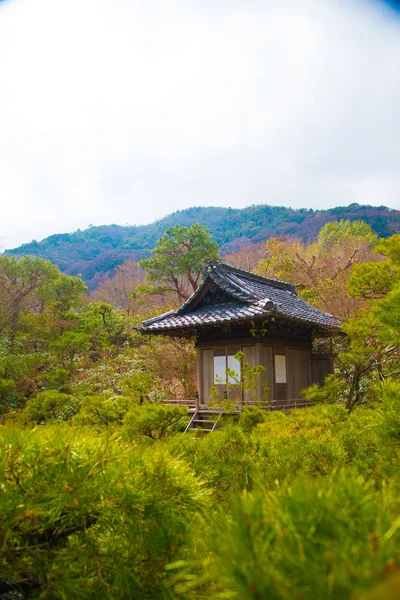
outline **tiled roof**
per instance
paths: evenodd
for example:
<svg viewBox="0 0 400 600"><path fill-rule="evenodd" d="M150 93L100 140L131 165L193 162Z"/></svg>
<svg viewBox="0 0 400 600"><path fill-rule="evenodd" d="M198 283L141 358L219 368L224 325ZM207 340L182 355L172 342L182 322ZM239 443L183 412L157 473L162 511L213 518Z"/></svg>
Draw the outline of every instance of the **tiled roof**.
<svg viewBox="0 0 400 600"><path fill-rule="evenodd" d="M210 263L206 268L203 281L196 292L176 311L171 311L142 323L140 330L144 333L152 333L195 329L205 326L227 323L235 321L248 321L273 315L309 326L321 330L333 330L338 328L339 322L331 315L312 307L298 297L293 286L286 282L266 278L232 267L223 263ZM211 282L224 293L226 301L216 304L208 304L204 301L208 294L203 289Z"/></svg>

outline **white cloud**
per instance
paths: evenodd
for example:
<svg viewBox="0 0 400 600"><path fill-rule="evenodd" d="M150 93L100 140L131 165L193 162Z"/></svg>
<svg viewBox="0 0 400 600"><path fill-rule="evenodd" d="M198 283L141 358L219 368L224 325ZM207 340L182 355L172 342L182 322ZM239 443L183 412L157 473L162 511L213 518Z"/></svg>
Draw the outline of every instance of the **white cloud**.
<svg viewBox="0 0 400 600"><path fill-rule="evenodd" d="M228 205L238 207L260 202L320 208L358 201L400 207L400 174L397 161L400 154L400 18L377 2L342 0L237 1L185 0L112 0L7 0L0 5L0 236L8 247L57 232L67 231L92 224L149 222L176 209L196 205Z"/></svg>

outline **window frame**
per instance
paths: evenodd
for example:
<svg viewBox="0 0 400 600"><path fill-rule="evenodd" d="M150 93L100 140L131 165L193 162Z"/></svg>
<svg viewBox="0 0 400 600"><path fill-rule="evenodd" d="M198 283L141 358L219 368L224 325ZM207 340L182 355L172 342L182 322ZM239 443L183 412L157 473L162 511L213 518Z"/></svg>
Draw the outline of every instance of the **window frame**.
<svg viewBox="0 0 400 600"><path fill-rule="evenodd" d="M235 354L240 351L240 347L238 348L234 347L226 347L223 349L218 349L214 348L213 359L213 385L219 385L223 386L232 385L237 385L241 382L242 374L241 362L234 358ZM224 358L225 366L225 375L224 380L216 381L216 377L218 374L215 367L215 360L220 358ZM227 377L227 369L234 371L238 376L238 382L229 375ZM232 364L232 362L236 363L234 366L239 368L236 370ZM217 370L220 372L220 369Z"/></svg>
<svg viewBox="0 0 400 600"><path fill-rule="evenodd" d="M287 371L287 362L285 354L274 354L274 366L275 384L282 385L287 384L287 378L288 380Z"/></svg>

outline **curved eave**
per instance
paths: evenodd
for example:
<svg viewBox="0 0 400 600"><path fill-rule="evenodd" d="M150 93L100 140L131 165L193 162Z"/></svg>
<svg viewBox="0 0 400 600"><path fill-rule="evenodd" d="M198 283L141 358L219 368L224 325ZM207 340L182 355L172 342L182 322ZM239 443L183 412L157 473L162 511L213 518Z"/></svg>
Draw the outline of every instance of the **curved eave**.
<svg viewBox="0 0 400 600"><path fill-rule="evenodd" d="M278 317L283 321L307 327L321 334L330 335L337 335L341 333L340 324L334 325L325 325L305 319L297 318L292 318L280 313L275 312L256 315L252 318L246 317L235 319L229 318L216 320L213 322L201 323L189 325L185 324L179 325L173 325L162 328L152 329L144 327L137 328L141 333L154 335L161 334L178 335L185 331L189 334L195 332L200 329L204 329L210 327L216 327L229 324L238 324L249 323L252 321L262 321L269 317Z"/></svg>

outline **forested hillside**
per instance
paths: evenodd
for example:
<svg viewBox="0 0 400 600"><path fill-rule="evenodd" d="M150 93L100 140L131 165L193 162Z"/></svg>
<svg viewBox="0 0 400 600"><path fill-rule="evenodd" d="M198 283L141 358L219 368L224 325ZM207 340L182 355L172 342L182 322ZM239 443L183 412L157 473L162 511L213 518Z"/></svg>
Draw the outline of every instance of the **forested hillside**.
<svg viewBox="0 0 400 600"><path fill-rule="evenodd" d="M236 250L248 241L255 242L265 241L271 237L288 235L297 237L306 242L314 240L320 229L325 223L342 219L365 221L379 237L387 237L400 231L400 211L389 209L385 207L375 207L353 204L347 207L339 207L327 210L297 209L264 205L254 205L244 209L208 207L196 207L176 212L152 224L141 226L129 226L109 225L88 228L87 230L53 235L40 242L35 241L7 251L10 256L32 255L47 259L59 266L62 272L75 276L81 276L90 289L94 289L105 275L110 275L118 265L130 258L137 260L148 256L156 242L167 228L177 224L187 226L197 223L207 225L222 254L227 254Z"/></svg>

